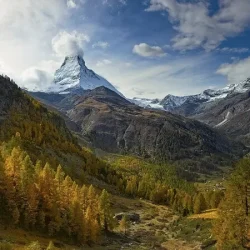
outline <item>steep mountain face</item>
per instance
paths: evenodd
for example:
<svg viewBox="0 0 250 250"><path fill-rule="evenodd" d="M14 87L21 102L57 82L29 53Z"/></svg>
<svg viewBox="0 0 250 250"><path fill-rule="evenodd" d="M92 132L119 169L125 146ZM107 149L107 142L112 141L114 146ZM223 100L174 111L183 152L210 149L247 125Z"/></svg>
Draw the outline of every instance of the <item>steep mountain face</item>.
<svg viewBox="0 0 250 250"><path fill-rule="evenodd" d="M62 94L72 92L76 92L81 93L85 90L91 90L101 86L105 86L105 87L110 89L121 95L121 93L110 83L105 79L97 74L93 71L87 68L85 62L81 56L78 55L74 56L67 56L64 61L60 68L55 73L53 86L49 90L49 92L62 93Z"/></svg>
<svg viewBox="0 0 250 250"><path fill-rule="evenodd" d="M250 92L239 94L234 94L227 97L221 100L211 107L206 109L201 113L194 116L193 117L217 129L226 133L233 138L240 140L246 144L246 145L250 145Z"/></svg>
<svg viewBox="0 0 250 250"><path fill-rule="evenodd" d="M153 108L158 108L163 109L170 112L187 116L192 116L201 113L206 109L214 105L219 101L227 97L235 94L244 93L250 90L250 78L238 84L233 84L229 85L224 88L218 90L214 90L210 89L203 91L201 94L188 96L178 96L168 95L163 99L155 104L155 100L147 100L147 106ZM145 106L145 102L144 99L135 99L140 106Z"/></svg>
<svg viewBox="0 0 250 250"><path fill-rule="evenodd" d="M95 148L99 148L105 151L115 153L131 154L140 156L162 162L171 160L176 161L191 160L197 167L198 161L202 163L205 170L207 162L200 160L211 156L211 161L216 160L220 157L220 163L227 158L231 160L233 155L241 155L245 148L239 143L232 142L220 133L197 121L189 119L163 111L142 108L131 103L114 92L104 87L100 87L81 95L69 95L53 105L66 113L70 120L76 123L83 138L89 142Z"/></svg>
<svg viewBox="0 0 250 250"><path fill-rule="evenodd" d="M163 106L161 105L160 104L160 100L158 99L154 99L140 98L134 97L136 98L130 99L130 102L135 104L141 107L147 108L151 108L156 109L164 110Z"/></svg>
<svg viewBox="0 0 250 250"><path fill-rule="evenodd" d="M180 97L178 96L168 95L162 100L158 102L154 100L144 99L136 100L137 104L144 107L149 107L159 109L163 109L172 113L198 120L226 134L233 139L238 140L249 146L250 144L250 120L249 116L250 104L250 77L246 80L238 84L233 84L219 90L206 90L201 94L197 95Z"/></svg>

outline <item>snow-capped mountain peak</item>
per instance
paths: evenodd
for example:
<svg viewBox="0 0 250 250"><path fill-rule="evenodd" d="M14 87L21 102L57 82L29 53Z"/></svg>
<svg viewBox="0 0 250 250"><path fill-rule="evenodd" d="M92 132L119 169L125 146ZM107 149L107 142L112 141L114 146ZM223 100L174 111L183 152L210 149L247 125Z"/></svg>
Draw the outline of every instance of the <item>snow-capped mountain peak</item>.
<svg viewBox="0 0 250 250"><path fill-rule="evenodd" d="M242 82L234 84L231 84L221 89L213 90L215 89L208 89L197 95L181 96L168 95L160 101L156 103L154 100L136 98L132 100L135 103L143 107L150 107L152 108L163 109L167 111L173 111L177 108L185 104L190 104L191 106L194 104L196 105L200 103L211 102L215 101L216 100L225 98L230 95L239 93L243 93L246 92L250 90L250 78L248 78L248 79Z"/></svg>
<svg viewBox="0 0 250 250"><path fill-rule="evenodd" d="M88 69L82 56L78 55L71 56L67 56L64 61L60 68L55 72L53 85L48 92L64 93L81 90L91 90L101 86L108 88L120 95L122 95L114 86L105 79L96 73L92 70Z"/></svg>
<svg viewBox="0 0 250 250"><path fill-rule="evenodd" d="M247 78L246 80L239 83L229 85L224 89L228 89L230 91L234 93L243 93L249 90L250 90L250 78Z"/></svg>

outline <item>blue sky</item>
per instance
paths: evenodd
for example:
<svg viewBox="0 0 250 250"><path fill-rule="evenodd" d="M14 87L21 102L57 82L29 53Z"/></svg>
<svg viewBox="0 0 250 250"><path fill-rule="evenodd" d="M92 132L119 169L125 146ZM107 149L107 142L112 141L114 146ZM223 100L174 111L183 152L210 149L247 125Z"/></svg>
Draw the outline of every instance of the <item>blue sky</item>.
<svg viewBox="0 0 250 250"><path fill-rule="evenodd" d="M5 31L0 33L0 71L13 77L19 85L32 89L36 86L40 90L50 85L53 80L53 73L60 65L66 55L76 53L83 53L87 66L106 78L128 97L136 97L161 98L168 94L182 95L195 94L207 88L219 88L229 84L239 82L250 76L249 70L250 66L250 0L244 0L142 0L45 0L41 1L23 0L4 1L0 0L1 5L0 16L0 28Z"/></svg>

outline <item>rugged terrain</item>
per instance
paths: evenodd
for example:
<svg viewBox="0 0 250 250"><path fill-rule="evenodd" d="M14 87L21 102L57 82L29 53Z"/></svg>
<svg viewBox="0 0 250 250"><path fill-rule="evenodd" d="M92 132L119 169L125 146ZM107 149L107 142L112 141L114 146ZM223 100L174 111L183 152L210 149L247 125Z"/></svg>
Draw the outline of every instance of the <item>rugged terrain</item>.
<svg viewBox="0 0 250 250"><path fill-rule="evenodd" d="M210 126L234 139L241 141L247 146L250 144L249 137L250 132L249 127L250 121L249 117L250 103L250 80L249 78L241 83L228 86L226 88L219 90L205 90L202 94L191 96L183 96L183 97L168 95L162 100L140 100L136 99L133 101L142 106L146 106L158 109L162 109L187 117L198 120Z"/></svg>
<svg viewBox="0 0 250 250"><path fill-rule="evenodd" d="M73 94L55 97L52 102L50 94L36 93L31 94L45 103L52 105L65 114L70 120L76 124L75 128L84 140L88 141L92 147L101 149L105 151L113 153L132 154L160 162L173 161L184 161L188 159L195 162L204 158L213 156L213 163L220 163L227 158L227 160L243 153L244 148L241 144L233 142L223 135L215 130L197 121L190 119L164 111L159 111L151 109L145 109L131 103L127 100L114 92L104 87L100 87L91 91L87 91L81 95ZM206 168L206 162L203 167ZM207 165L208 168L212 167Z"/></svg>
<svg viewBox="0 0 250 250"><path fill-rule="evenodd" d="M152 99L154 100L146 99L134 98L132 101L141 106L145 107L149 107L161 109L185 116L191 116L203 113L204 110L208 109L212 106L216 105L217 102L233 95L244 93L250 91L250 77L248 79L242 82L228 85L224 88L216 90L214 89L208 89L199 94L186 96L176 96L169 94L164 98L162 100L158 99Z"/></svg>

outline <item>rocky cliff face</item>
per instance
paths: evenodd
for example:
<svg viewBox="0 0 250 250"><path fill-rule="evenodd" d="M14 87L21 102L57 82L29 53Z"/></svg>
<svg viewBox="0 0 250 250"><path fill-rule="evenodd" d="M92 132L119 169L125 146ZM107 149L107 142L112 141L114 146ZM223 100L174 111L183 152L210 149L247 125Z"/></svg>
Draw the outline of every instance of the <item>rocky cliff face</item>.
<svg viewBox="0 0 250 250"><path fill-rule="evenodd" d="M193 117L215 128L220 131L222 131L227 134L232 138L240 140L249 146L250 144L250 92L239 94L233 94L222 100L221 100L209 108L206 109L201 113Z"/></svg>
<svg viewBox="0 0 250 250"><path fill-rule="evenodd" d="M250 94L250 77L247 80L237 84L230 85L220 90L205 90L202 94L198 95L182 97L168 95L163 100L158 103L164 109L176 114L198 120L222 132L235 140L239 140L248 146L250 145ZM154 104L152 106L150 100L147 100L148 106L159 108Z"/></svg>

